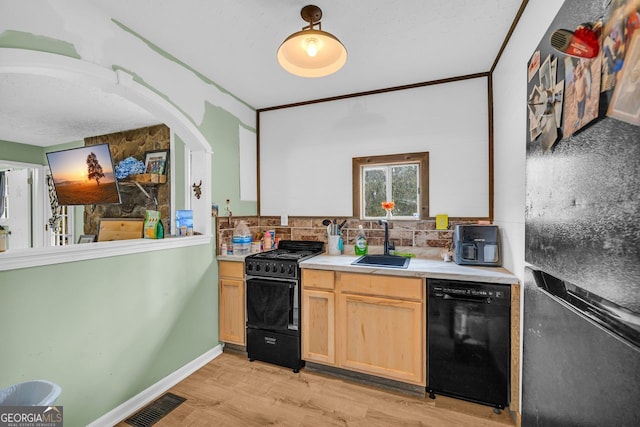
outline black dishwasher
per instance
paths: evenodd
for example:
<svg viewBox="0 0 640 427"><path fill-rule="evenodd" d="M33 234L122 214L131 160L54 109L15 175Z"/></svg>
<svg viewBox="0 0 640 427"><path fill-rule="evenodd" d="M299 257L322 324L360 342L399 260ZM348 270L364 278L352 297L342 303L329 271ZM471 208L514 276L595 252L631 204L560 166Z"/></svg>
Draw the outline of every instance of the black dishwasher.
<svg viewBox="0 0 640 427"><path fill-rule="evenodd" d="M508 405L509 392L510 348L510 287L506 285L446 280L428 279L427 367L428 375L427 390L431 399L435 398L435 393L459 398L501 409Z"/></svg>

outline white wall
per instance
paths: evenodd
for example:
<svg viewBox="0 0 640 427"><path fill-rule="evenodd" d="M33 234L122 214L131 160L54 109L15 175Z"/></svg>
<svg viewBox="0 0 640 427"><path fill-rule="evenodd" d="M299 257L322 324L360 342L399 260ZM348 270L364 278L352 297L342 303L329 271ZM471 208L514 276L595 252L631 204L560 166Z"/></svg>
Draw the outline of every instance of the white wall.
<svg viewBox="0 0 640 427"><path fill-rule="evenodd" d="M556 0L537 0L529 2L519 23L493 74L494 142L494 221L502 230L504 266L523 280L524 274L525 157L527 80L527 64L536 47L563 3Z"/></svg>
<svg viewBox="0 0 640 427"><path fill-rule="evenodd" d="M489 217L488 198L488 124L487 77L453 82L264 112L260 113L260 210L262 215L337 216L352 216L352 157L429 151L429 216L445 213L452 217Z"/></svg>

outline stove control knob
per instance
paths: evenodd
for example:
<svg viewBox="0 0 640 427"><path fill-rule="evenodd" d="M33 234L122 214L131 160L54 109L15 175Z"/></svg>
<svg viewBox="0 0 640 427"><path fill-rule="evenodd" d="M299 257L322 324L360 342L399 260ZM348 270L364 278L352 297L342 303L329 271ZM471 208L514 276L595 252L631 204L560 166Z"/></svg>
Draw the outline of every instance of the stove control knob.
<svg viewBox="0 0 640 427"><path fill-rule="evenodd" d="M255 270L257 271L260 271L261 270L261 266L262 265L258 264L255 266Z"/></svg>
<svg viewBox="0 0 640 427"><path fill-rule="evenodd" d="M288 269L288 275L291 275L289 276L293 275L294 271L293 265L290 265Z"/></svg>
<svg viewBox="0 0 640 427"><path fill-rule="evenodd" d="M253 269L253 265L250 263L247 264L247 269L248 271L252 271Z"/></svg>
<svg viewBox="0 0 640 427"><path fill-rule="evenodd" d="M270 266L267 264L265 267L265 272L269 272L270 270Z"/></svg>
<svg viewBox="0 0 640 427"><path fill-rule="evenodd" d="M283 265L281 265L280 269L280 273L284 273L285 271L285 266Z"/></svg>

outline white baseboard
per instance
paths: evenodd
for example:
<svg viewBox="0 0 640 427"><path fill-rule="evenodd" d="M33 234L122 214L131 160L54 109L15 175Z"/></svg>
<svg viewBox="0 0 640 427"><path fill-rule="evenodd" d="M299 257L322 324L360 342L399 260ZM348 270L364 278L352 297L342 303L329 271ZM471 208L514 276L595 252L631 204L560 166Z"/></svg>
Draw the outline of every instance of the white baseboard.
<svg viewBox="0 0 640 427"><path fill-rule="evenodd" d="M93 427L114 426L123 420L127 417L154 400L169 389L199 369L222 354L222 345L218 345L162 379L89 424L88 427Z"/></svg>

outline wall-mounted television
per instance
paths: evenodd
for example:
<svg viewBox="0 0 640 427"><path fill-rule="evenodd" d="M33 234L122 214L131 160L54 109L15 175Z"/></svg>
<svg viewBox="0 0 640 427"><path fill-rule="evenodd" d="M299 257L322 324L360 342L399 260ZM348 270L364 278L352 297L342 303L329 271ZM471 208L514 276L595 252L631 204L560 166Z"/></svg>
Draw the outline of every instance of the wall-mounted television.
<svg viewBox="0 0 640 427"><path fill-rule="evenodd" d="M76 148L46 153L59 205L83 205L106 204L117 204L121 202L118 183L115 177L113 162L108 143L96 145Z"/></svg>

